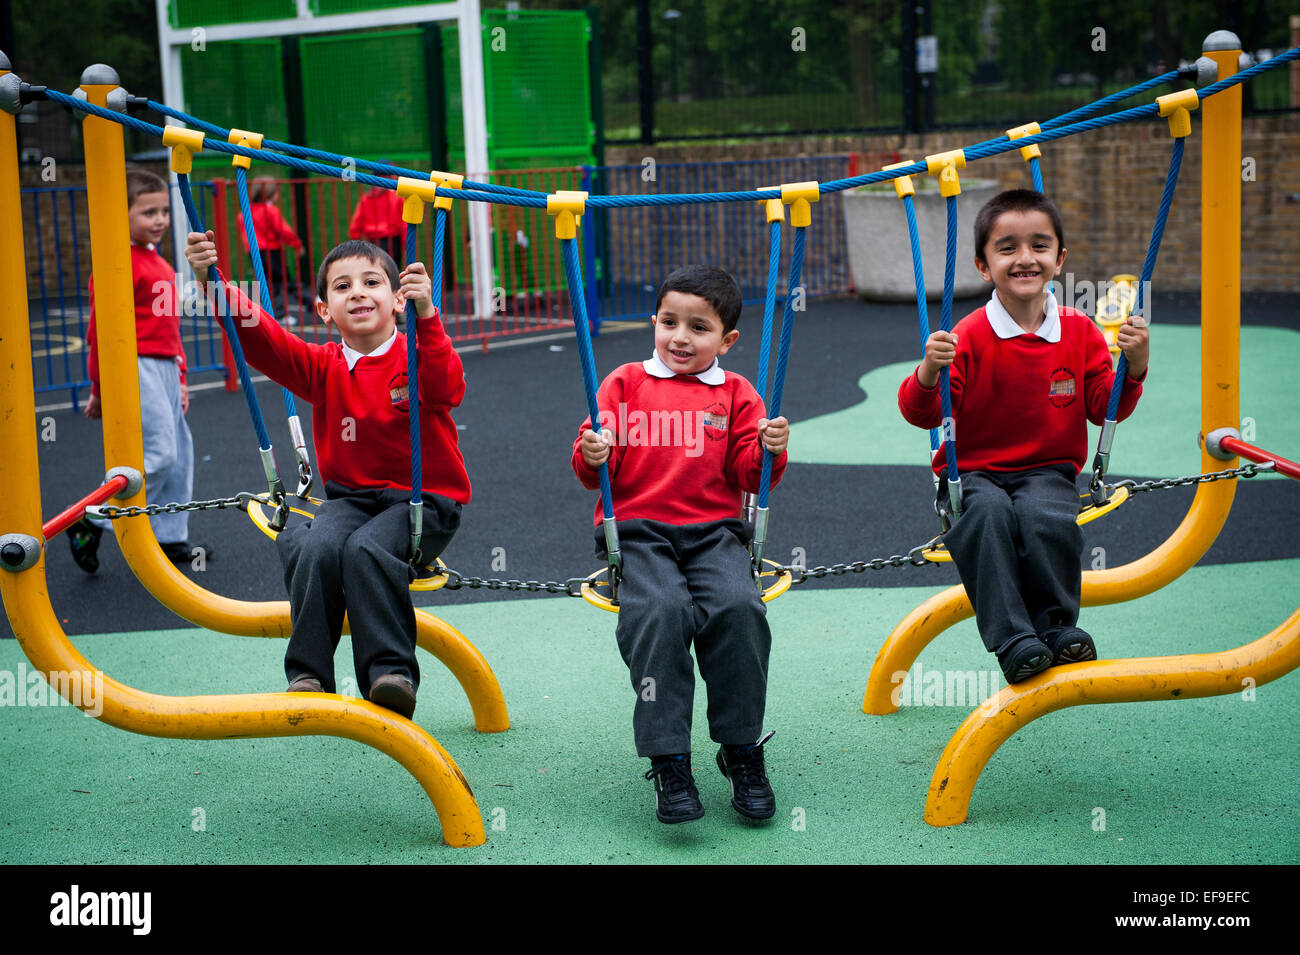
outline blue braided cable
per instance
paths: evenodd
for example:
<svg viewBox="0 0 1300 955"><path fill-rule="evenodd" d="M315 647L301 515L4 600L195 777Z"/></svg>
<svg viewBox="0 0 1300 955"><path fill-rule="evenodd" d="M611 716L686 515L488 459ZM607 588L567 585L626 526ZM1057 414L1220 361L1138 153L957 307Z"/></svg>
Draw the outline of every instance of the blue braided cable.
<svg viewBox="0 0 1300 955"><path fill-rule="evenodd" d="M1154 270L1179 176L1186 138L1175 138L1170 165L1152 235L1146 255L1138 287L1135 307L1131 315L1144 315L1144 291L1153 276ZM1121 352L1108 404L1107 420L1116 421L1123 383L1128 369L1127 355Z"/></svg>
<svg viewBox="0 0 1300 955"><path fill-rule="evenodd" d="M1038 157L1031 157L1029 162L1034 190L1041 194L1045 194L1042 175Z"/></svg>
<svg viewBox="0 0 1300 955"><path fill-rule="evenodd" d="M411 505L417 505L422 502L422 460L421 453L418 360L418 316L415 302L408 299L405 304L406 335L408 374L408 399L410 431L412 484L411 489ZM415 223L407 223L405 264L409 267L416 262L417 229Z"/></svg>
<svg viewBox="0 0 1300 955"><path fill-rule="evenodd" d="M592 430L600 433L600 417L597 399L597 386L595 366L576 239L561 239L568 291L577 340L584 387ZM603 511L606 521L614 517L610 482L607 462L599 467Z"/></svg>
<svg viewBox="0 0 1300 955"><path fill-rule="evenodd" d="M913 266L919 331L923 353L930 335L930 327L928 315L928 307L922 257L913 196L907 195L903 199L906 215ZM929 433L932 456L940 447L940 429L930 427Z"/></svg>
<svg viewBox="0 0 1300 955"><path fill-rule="evenodd" d="M276 317L261 257L260 249L253 223L247 185L245 169L241 165L235 169L238 197L243 218L245 235L248 242L259 291L260 303L264 312L274 321ZM282 396L286 413L291 418L297 416L295 401L292 394L287 388L281 387Z"/></svg>
<svg viewBox="0 0 1300 955"><path fill-rule="evenodd" d="M1119 92L1112 94L1041 123L1040 128L1045 129L1069 124L1136 95L1177 79L1179 71L1173 70L1147 80Z"/></svg>
<svg viewBox="0 0 1300 955"><path fill-rule="evenodd" d="M229 291L225 295L228 307L216 309L229 341L244 395L248 406L260 448L264 453L271 449L271 443L251 381L243 351L231 314ZM188 174L177 173L179 189L192 231L206 233L205 228L194 203L190 188ZM215 266L208 266L207 279L218 291L225 287Z"/></svg>
<svg viewBox="0 0 1300 955"><path fill-rule="evenodd" d="M786 372L794 322L794 302L796 293L800 288L801 274L804 255L806 226L796 226L794 234L794 243L789 276L789 288L783 314L780 342L775 369L771 404L768 410L769 420L780 416ZM768 508L773 457L772 453L764 446L761 476L757 503L758 509Z"/></svg>
<svg viewBox="0 0 1300 955"><path fill-rule="evenodd" d="M955 278L957 210L956 196L950 196L946 198L947 208L947 235L944 283L941 316L941 329L945 332L951 332L951 320ZM955 449L955 428L952 416L949 367L945 366L941 370L941 408L944 425L947 431L944 444L949 482L954 483L959 479Z"/></svg>
<svg viewBox="0 0 1300 955"><path fill-rule="evenodd" d="M782 222L777 220L770 223L770 249L768 275L764 303L762 339L760 345L760 351L757 381L766 408L770 403L771 392L768 380L768 370L770 347L773 325L774 310L779 274Z"/></svg>
<svg viewBox="0 0 1300 955"><path fill-rule="evenodd" d="M432 301L441 316L445 265L444 260L444 250L447 221L447 211L443 209L436 209L435 214L433 252L431 267Z"/></svg>

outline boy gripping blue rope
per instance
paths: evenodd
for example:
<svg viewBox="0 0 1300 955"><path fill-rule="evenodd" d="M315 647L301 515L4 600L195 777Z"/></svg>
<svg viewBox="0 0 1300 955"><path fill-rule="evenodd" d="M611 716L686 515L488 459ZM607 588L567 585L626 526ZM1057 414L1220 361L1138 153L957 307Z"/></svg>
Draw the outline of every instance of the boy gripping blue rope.
<svg viewBox="0 0 1300 955"><path fill-rule="evenodd" d="M652 759L646 778L655 780L657 819L668 824L700 819L705 812L691 770L691 727L694 696L694 646L708 690L708 718L711 738L721 745L715 760L732 787L732 806L747 819L769 819L775 814L775 798L765 772L762 731L771 636L747 551L753 529L740 516L743 493L758 491L764 447L773 453L772 484L784 473L789 427L785 418L765 419L760 397L745 378L722 370L717 360L735 344L742 298L734 279L722 269L693 265L670 274L657 293L653 352L648 360L618 367L599 388L600 433L585 420L572 447L571 466L586 488L598 489L600 464L608 464L623 561L617 641L637 696L632 720L637 754ZM600 502L595 509L597 556L605 557Z"/></svg>
<svg viewBox="0 0 1300 955"><path fill-rule="evenodd" d="M1083 536L1076 522L1080 504L1074 481L1087 460L1087 422L1103 423L1115 374L1103 334L1085 314L1058 304L1049 287L1067 257L1060 215L1054 204L1036 191L1012 190L997 195L980 210L975 223L976 267L995 289L987 305L964 318L950 333L938 331L929 336L921 364L902 383L897 401L907 421L922 428L941 426L940 369L950 368L953 423L948 431L955 443L963 493L962 514L944 537L974 609L985 648L996 654L1008 682L1020 682L1054 665L1097 659L1092 636L1077 626L1080 602ZM1142 318L1131 318L1120 328L1118 343L1129 361L1117 418L1124 421L1138 402L1149 361L1149 334ZM941 446L932 463L937 474L944 474L946 449Z"/></svg>

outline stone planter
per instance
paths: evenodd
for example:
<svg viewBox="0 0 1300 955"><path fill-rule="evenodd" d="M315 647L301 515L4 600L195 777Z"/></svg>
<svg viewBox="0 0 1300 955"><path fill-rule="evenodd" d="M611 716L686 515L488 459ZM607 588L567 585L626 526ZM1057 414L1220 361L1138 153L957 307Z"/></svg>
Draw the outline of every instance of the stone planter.
<svg viewBox="0 0 1300 955"><path fill-rule="evenodd" d="M871 300L892 302L915 301L915 284L905 208L891 183L875 184L841 193L849 260L854 288L860 297ZM946 239L946 202L931 177L915 176L913 180L917 190L914 198L928 299L938 299L942 296ZM973 263L973 220L979 209L998 192L995 181L962 178L962 192L958 198L957 252L954 288L955 298L987 295L992 287L981 278Z"/></svg>

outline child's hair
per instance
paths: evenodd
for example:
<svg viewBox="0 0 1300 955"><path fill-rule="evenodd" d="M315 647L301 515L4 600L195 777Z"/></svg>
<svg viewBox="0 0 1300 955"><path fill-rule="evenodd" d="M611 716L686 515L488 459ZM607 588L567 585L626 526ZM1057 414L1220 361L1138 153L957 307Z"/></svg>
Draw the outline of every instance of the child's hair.
<svg viewBox="0 0 1300 955"><path fill-rule="evenodd" d="M126 170L126 177L128 208L135 203L137 197L144 193L169 192L167 183L157 175L145 169L131 167Z"/></svg>
<svg viewBox="0 0 1300 955"><path fill-rule="evenodd" d="M978 213L974 224L975 256L982 261L986 261L985 248L994 224L1001 215L1008 212L1043 212L1049 217L1057 238L1059 248L1065 248L1062 220L1059 210L1051 200L1034 190L1016 189L1001 192L985 204Z"/></svg>
<svg viewBox="0 0 1300 955"><path fill-rule="evenodd" d="M666 294L674 291L698 296L708 302L722 320L724 335L735 329L742 307L742 296L740 290L732 276L724 270L713 266L691 265L674 270L664 281L659 290L655 303L656 314Z"/></svg>
<svg viewBox="0 0 1300 955"><path fill-rule="evenodd" d="M250 202L262 203L272 201L278 194L278 183L274 178L266 177L260 177L251 182L248 189Z"/></svg>
<svg viewBox="0 0 1300 955"><path fill-rule="evenodd" d="M316 285L317 297L323 301L327 300L329 267L335 262L345 258L358 257L380 266L389 278L391 287L395 290L399 287L399 272L395 262L389 254L373 243L363 240L347 240L334 248L326 255L318 270Z"/></svg>

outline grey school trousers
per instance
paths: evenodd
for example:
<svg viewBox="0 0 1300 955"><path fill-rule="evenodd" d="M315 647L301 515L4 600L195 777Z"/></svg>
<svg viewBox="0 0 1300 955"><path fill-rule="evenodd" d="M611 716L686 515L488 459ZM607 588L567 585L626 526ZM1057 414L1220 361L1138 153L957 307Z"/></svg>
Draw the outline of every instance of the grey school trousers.
<svg viewBox="0 0 1300 955"><path fill-rule="evenodd" d="M969 472L962 474L963 513L944 538L975 610L978 629L987 649L997 654L1022 637L1040 635L1052 629L1076 625L1079 616L1083 538L1076 521L1080 505L1072 466L1062 466L1014 472Z"/></svg>
<svg viewBox="0 0 1300 955"><path fill-rule="evenodd" d="M415 575L409 564L409 491L391 489L351 490L333 482L326 483L328 498L311 521L282 532L276 540L291 604L292 633L285 659L285 673L290 682L304 675L318 678L326 692L336 693L333 658L339 642L346 609L350 627L358 692L368 700L371 683L379 676L392 673L408 677L418 688L419 670L415 655L416 623L408 586ZM443 496L424 493L422 555L430 561L444 550L459 526L461 505Z"/></svg>
<svg viewBox="0 0 1300 955"><path fill-rule="evenodd" d="M637 696L632 717L637 754L644 757L690 752L695 684L692 643L707 687L710 736L715 742L736 745L756 742L762 732L771 637L764 605L751 574L748 545L752 532L748 524L738 519L680 526L649 520L619 521L618 528L624 566L616 638ZM597 527L597 556L605 558L603 531Z"/></svg>

